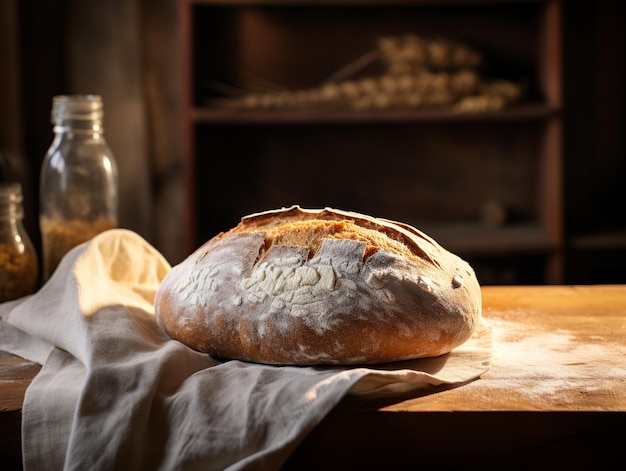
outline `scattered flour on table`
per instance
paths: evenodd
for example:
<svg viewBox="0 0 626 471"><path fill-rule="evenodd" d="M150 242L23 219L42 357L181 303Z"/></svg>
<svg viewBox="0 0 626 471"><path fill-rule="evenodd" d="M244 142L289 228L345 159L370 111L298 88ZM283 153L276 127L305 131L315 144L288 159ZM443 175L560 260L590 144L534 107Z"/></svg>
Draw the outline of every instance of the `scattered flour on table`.
<svg viewBox="0 0 626 471"><path fill-rule="evenodd" d="M557 394L565 389L577 389L581 394L601 390L603 385L597 383L599 378L623 379L626 388L626 346L614 343L607 348L607 340L600 336L590 336L585 343L579 340L567 330L558 330L550 332L525 330L523 324L495 319L490 319L494 334L493 364L506 374L508 379L514 380L519 377L518 391L534 395L548 396ZM607 360L607 351L611 353L611 358ZM529 370L535 373L529 377Z"/></svg>

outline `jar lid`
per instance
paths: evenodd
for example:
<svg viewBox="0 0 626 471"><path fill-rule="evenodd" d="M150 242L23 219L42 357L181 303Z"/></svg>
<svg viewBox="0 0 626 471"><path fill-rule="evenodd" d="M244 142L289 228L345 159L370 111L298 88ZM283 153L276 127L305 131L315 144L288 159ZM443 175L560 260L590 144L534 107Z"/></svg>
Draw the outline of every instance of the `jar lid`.
<svg viewBox="0 0 626 471"><path fill-rule="evenodd" d="M0 202L16 203L20 203L23 201L22 188L21 184L18 182L0 182Z"/></svg>
<svg viewBox="0 0 626 471"><path fill-rule="evenodd" d="M51 115L51 119L52 123L58 123L65 119L84 120L98 120L102 119L103 113L103 103L100 95L59 95L53 97L53 103Z"/></svg>
<svg viewBox="0 0 626 471"><path fill-rule="evenodd" d="M22 190L22 185L18 182L0 182L0 219L11 218L23 218L23 208L22 203L23 199Z"/></svg>

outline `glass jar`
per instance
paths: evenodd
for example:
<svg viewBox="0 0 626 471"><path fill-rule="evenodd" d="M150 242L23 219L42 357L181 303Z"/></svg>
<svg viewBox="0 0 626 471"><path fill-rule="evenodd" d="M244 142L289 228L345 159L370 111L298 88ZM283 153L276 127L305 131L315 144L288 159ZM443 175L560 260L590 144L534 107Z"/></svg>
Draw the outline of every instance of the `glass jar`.
<svg viewBox="0 0 626 471"><path fill-rule="evenodd" d="M24 218L22 188L20 183L0 183L0 303L12 300L31 294L36 290L38 277L38 259L33 245L23 225L23 216Z"/></svg>
<svg viewBox="0 0 626 471"><path fill-rule="evenodd" d="M49 278L67 252L101 232L116 227L118 223L118 199L117 166L113 155L105 140L102 127L103 105L101 97L96 95L63 95L54 97L51 115L54 133L54 139L43 161L40 176L40 225L42 242L43 282Z"/></svg>

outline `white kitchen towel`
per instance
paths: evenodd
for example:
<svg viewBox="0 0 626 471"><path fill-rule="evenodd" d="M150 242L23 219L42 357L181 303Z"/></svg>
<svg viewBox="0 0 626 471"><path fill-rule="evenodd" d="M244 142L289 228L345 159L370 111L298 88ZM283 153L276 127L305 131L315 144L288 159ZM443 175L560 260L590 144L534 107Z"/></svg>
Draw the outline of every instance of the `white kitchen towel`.
<svg viewBox="0 0 626 471"><path fill-rule="evenodd" d="M23 410L22 437L25 470L198 469L278 469L312 428L347 394L372 395L420 392L441 384L459 385L477 378L491 366L491 330L484 322L469 342L443 357L367 368L314 367L278 367L235 361L223 362L194 351L165 335L155 321L153 303L155 291L170 267L163 256L138 235L122 228L106 232L68 253L53 276L35 295L0 305L0 348L44 365L26 392Z"/></svg>

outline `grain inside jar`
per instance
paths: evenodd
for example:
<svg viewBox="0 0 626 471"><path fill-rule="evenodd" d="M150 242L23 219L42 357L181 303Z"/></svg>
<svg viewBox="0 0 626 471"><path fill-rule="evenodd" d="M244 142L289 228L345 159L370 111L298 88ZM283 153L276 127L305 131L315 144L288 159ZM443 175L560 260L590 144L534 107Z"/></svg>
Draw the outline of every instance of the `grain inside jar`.
<svg viewBox="0 0 626 471"><path fill-rule="evenodd" d="M43 273L44 279L48 279L56 269L64 256L71 250L84 242L89 240L98 234L107 230L117 227L117 221L113 219L101 217L93 221L72 220L68 221L66 220L61 221L44 217L40 221L43 249L45 256L43 260Z"/></svg>

